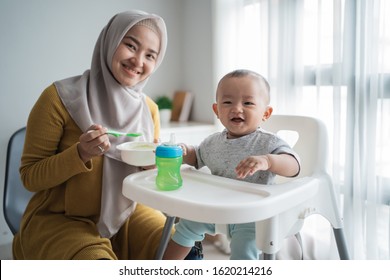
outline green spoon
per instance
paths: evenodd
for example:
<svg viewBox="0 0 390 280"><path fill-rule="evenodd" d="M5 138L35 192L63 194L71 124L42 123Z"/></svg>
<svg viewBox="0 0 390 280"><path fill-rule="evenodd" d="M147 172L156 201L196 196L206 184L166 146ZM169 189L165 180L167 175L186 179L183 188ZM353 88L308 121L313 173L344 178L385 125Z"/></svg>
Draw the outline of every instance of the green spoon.
<svg viewBox="0 0 390 280"><path fill-rule="evenodd" d="M109 129L106 133L110 135L112 135L116 137L123 136L134 137L138 137L142 135L141 133L127 133L119 132L110 130Z"/></svg>

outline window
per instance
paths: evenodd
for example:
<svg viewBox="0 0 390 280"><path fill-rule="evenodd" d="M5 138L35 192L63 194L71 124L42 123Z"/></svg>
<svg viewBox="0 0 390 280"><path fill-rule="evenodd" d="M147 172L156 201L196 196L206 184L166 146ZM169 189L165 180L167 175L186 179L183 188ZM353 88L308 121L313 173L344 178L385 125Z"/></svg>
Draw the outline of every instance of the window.
<svg viewBox="0 0 390 280"><path fill-rule="evenodd" d="M390 258L389 207L390 197L390 58L390 18L387 14L390 9L390 0L216 0L216 30L215 34L216 72L218 78L227 72L237 68L247 68L258 72L267 78L271 86L271 104L274 108L274 114L297 114L313 116L323 120L328 129L330 149L329 171L337 188L343 196L345 207L353 207L353 211L346 209L344 219L351 234L355 258Z"/></svg>

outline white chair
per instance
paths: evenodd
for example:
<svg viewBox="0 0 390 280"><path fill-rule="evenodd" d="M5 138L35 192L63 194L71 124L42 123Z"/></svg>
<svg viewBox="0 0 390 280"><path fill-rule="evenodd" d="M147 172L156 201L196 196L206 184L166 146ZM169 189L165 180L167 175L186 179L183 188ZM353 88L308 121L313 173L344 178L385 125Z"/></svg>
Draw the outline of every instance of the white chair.
<svg viewBox="0 0 390 280"><path fill-rule="evenodd" d="M274 259L275 255L281 248L284 239L299 232L303 225L305 218L313 214L319 214L323 216L329 221L333 228L340 259L349 259L348 252L343 232L343 225L331 179L326 171L327 151L327 136L325 126L321 121L311 117L274 115L264 124L263 129L277 133L295 131L298 136L294 149L299 155L301 159L301 171L298 177L289 179L279 178L279 183L274 185L266 185L254 184L212 175L190 168L182 167L183 187L177 191L163 192L157 190L154 181L156 174L156 170L150 170L130 175L123 182L123 194L133 200L160 210L168 215L161 244L156 258L161 258L168 242L175 217L180 217L191 220L217 224L217 233L226 233L226 224L256 222L256 244L263 253L263 259Z"/></svg>

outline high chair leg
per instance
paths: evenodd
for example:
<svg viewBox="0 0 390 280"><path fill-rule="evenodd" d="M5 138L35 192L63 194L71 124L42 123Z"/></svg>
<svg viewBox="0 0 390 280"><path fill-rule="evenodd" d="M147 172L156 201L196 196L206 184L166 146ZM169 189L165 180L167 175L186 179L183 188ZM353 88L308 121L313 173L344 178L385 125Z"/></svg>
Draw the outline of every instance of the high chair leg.
<svg viewBox="0 0 390 280"><path fill-rule="evenodd" d="M338 250L339 254L341 260L348 260L350 259L346 242L344 233L343 228L333 228L334 235L335 237Z"/></svg>
<svg viewBox="0 0 390 280"><path fill-rule="evenodd" d="M263 260L275 260L275 254L272 254L262 253Z"/></svg>
<svg viewBox="0 0 390 280"><path fill-rule="evenodd" d="M170 239L171 234L171 230L174 224L175 220L176 217L172 216L167 216L164 227L160 243L158 249L156 253L155 259L157 260L161 260L164 254L166 248Z"/></svg>

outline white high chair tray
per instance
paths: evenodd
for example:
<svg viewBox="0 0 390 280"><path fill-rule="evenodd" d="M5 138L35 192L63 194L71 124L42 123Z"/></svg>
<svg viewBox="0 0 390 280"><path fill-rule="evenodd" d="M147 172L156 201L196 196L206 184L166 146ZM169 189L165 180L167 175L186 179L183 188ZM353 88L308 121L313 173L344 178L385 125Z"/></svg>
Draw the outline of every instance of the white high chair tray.
<svg viewBox="0 0 390 280"><path fill-rule="evenodd" d="M181 172L183 183L181 188L171 191L162 191L157 188L155 181L157 170L149 170L140 172L127 176L123 183L123 194L130 199L161 211L170 216L179 217L200 222L224 224L254 222L266 219L288 210L312 198L318 190L318 183L316 179L310 178L297 179L286 184L270 185L255 184L237 180L229 179L205 173L188 166L183 166ZM285 192L287 186L289 191Z"/></svg>

